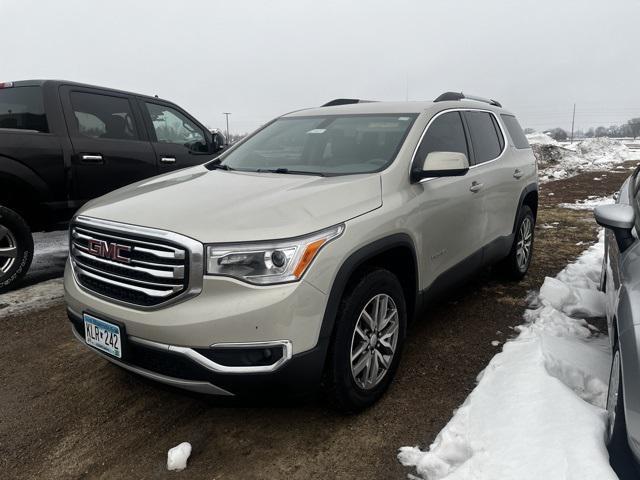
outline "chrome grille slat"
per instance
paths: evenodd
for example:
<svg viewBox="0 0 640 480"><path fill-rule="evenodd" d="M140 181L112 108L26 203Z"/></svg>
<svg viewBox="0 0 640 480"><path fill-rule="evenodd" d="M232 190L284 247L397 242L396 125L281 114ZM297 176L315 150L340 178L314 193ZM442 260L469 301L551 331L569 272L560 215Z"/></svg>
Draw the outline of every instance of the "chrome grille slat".
<svg viewBox="0 0 640 480"><path fill-rule="evenodd" d="M78 256L119 268L148 274L159 278L174 279L184 279L184 266L178 266L162 265L163 267L172 269L170 270L162 270L140 267L133 265L114 262L109 260L97 257L86 252L85 248L80 248L74 243L73 248L78 251L73 251L74 256Z"/></svg>
<svg viewBox="0 0 640 480"><path fill-rule="evenodd" d="M123 282L129 283L134 285L139 284L149 287L156 287L161 288L165 287L178 288L178 289L184 286L181 284L161 283L151 282L143 280L135 279L121 275L116 274L109 272L104 271L90 265L88 265L77 258L73 260L84 269L91 271L97 274L112 278L118 281Z"/></svg>
<svg viewBox="0 0 640 480"><path fill-rule="evenodd" d="M203 246L199 242L175 233L78 216L72 223L70 249L71 264L77 284L99 296L134 307L149 309L195 295L200 292L202 284L202 264Z"/></svg>
<svg viewBox="0 0 640 480"><path fill-rule="evenodd" d="M138 291L147 295L154 297L160 297L165 298L173 293L177 290L174 288L161 291L146 288L128 284L122 283L115 280L111 280L103 277L99 275L94 274L80 267L76 263L75 267L77 272L81 275L86 275L99 281L108 283L113 285Z"/></svg>
<svg viewBox="0 0 640 480"><path fill-rule="evenodd" d="M79 238L86 240L107 238L111 240L115 240L127 242L135 246L136 244L145 245L145 247L138 247L137 249L153 255L160 258L167 258L179 260L183 260L185 257L185 251L174 247L144 241L133 238L125 238L120 236L102 233L98 231L92 234L95 236L91 236L91 231L75 226L72 231L72 237ZM152 249L153 246L171 250L171 251ZM85 232L84 234L79 232Z"/></svg>
<svg viewBox="0 0 640 480"><path fill-rule="evenodd" d="M141 265L153 267L172 268L182 268L183 273L185 268L181 265L168 264L164 263L145 261L137 259L131 258L130 260L130 264ZM72 242L72 246L84 252L88 252L90 250L85 246L80 244L74 241Z"/></svg>

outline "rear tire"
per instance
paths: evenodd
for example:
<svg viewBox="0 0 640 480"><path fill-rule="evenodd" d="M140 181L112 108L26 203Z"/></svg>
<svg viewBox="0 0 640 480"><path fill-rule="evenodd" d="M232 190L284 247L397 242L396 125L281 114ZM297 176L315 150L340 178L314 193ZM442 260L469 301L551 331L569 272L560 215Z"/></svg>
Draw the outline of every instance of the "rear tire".
<svg viewBox="0 0 640 480"><path fill-rule="evenodd" d="M500 262L498 266L501 271L509 278L515 280L521 280L526 274L530 265L533 253L535 220L531 208L524 204L520 209L516 224L515 235L512 247L507 257Z"/></svg>
<svg viewBox="0 0 640 480"><path fill-rule="evenodd" d="M32 261L34 248L32 235L29 227L23 218L14 211L8 208L0 206L0 292L6 291L14 285L27 273Z"/></svg>
<svg viewBox="0 0 640 480"><path fill-rule="evenodd" d="M329 402L335 409L347 413L357 412L370 406L382 396L394 378L400 359L405 336L407 315L404 295L402 287L396 276L387 270L375 269L367 273L351 288L344 295L337 315L333 338L329 350L323 386Z"/></svg>

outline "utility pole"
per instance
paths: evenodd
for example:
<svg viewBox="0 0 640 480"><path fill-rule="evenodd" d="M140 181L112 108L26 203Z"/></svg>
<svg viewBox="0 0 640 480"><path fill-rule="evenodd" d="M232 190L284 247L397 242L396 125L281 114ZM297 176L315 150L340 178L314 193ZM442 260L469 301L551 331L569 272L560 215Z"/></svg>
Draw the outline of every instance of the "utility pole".
<svg viewBox="0 0 640 480"><path fill-rule="evenodd" d="M574 102L573 111L572 121L571 134L570 141L571 145L573 143L574 133L575 115L576 105Z"/></svg>
<svg viewBox="0 0 640 480"><path fill-rule="evenodd" d="M223 112L223 113L226 117L226 138L227 144L230 144L229 129L229 115L231 115L231 112Z"/></svg>

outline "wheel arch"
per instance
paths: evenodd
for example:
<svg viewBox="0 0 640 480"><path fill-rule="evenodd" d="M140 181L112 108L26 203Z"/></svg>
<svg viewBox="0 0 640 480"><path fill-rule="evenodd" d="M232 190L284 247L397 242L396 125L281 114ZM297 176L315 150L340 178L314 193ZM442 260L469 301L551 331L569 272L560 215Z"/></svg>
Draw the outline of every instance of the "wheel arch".
<svg viewBox="0 0 640 480"><path fill-rule="evenodd" d="M369 268L380 267L388 269L398 277L404 291L407 308L407 316L409 320L418 309L418 263L415 246L409 234L399 233L377 240L360 248L349 256L342 264L333 282L322 322L319 338L319 342L328 342L332 334L341 299L351 283Z"/></svg>
<svg viewBox="0 0 640 480"><path fill-rule="evenodd" d="M534 220L535 222L537 220L538 202L539 197L537 184L533 183L526 186L523 190L520 195L518 206L513 223L513 227L512 231L514 234L516 230L519 213L522 206L525 205L529 206L533 212Z"/></svg>

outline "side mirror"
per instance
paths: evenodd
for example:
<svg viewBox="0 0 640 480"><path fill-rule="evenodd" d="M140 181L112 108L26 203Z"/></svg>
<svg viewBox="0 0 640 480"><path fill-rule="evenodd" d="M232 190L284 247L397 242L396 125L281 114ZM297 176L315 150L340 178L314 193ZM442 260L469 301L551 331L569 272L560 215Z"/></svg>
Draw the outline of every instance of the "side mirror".
<svg viewBox="0 0 640 480"><path fill-rule="evenodd" d="M604 205L596 207L594 211L594 215L597 223L602 226L613 231L620 251L621 253L632 245L635 240L632 233L632 230L635 224L635 213L632 206L623 204L616 204L612 205Z"/></svg>
<svg viewBox="0 0 640 480"><path fill-rule="evenodd" d="M469 168L469 162L467 157L464 153L454 152L439 151L429 153L426 158L423 165L422 170L412 172L414 180L419 180L424 178L437 177L462 176L468 172Z"/></svg>
<svg viewBox="0 0 640 480"><path fill-rule="evenodd" d="M217 153L221 151L227 147L227 142L225 136L221 132L215 131L217 132L212 133L212 153Z"/></svg>

